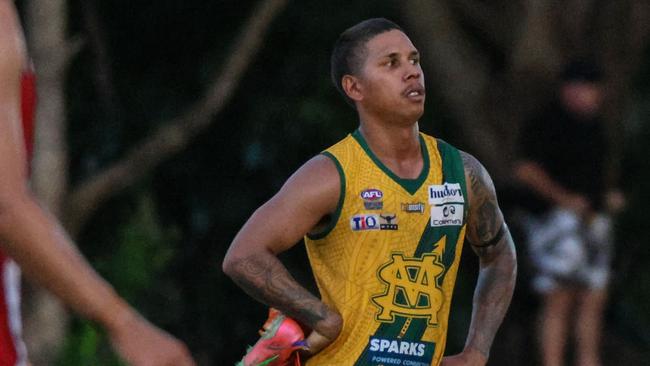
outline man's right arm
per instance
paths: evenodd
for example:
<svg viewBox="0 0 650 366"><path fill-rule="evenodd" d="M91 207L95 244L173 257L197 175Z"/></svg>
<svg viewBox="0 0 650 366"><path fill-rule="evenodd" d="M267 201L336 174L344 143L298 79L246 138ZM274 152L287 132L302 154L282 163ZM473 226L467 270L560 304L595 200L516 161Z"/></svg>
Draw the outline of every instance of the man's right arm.
<svg viewBox="0 0 650 366"><path fill-rule="evenodd" d="M306 163L290 178L276 195L258 209L245 224L232 243L223 262L223 269L243 290L259 301L277 309L314 330L307 338L311 353L315 353L336 339L341 330L342 320L338 313L297 283L277 257L279 253L295 245L306 234L319 224L323 218L335 210L340 194L339 174L333 162L327 157L319 155Z"/></svg>

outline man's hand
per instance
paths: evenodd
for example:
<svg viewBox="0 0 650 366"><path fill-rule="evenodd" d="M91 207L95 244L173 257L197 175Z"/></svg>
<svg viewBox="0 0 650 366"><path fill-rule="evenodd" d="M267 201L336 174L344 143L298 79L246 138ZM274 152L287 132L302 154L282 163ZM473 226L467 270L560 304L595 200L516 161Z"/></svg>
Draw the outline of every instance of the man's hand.
<svg viewBox="0 0 650 366"><path fill-rule="evenodd" d="M136 314L131 314L126 318L121 320L116 325L109 329L109 335L114 348L127 363L132 366L196 366L186 347L180 342L168 334L152 325L143 318Z"/></svg>
<svg viewBox="0 0 650 366"><path fill-rule="evenodd" d="M470 349L466 349L461 353L457 355L452 356L444 357L442 361L441 366L484 366L487 362L487 358L482 354L476 350Z"/></svg>
<svg viewBox="0 0 650 366"><path fill-rule="evenodd" d="M304 358L308 358L316 354L329 345L334 342L338 335L338 333L334 336L330 336L328 337L321 334L316 331L312 331L306 339L306 343L308 348L303 350L301 353L304 357ZM339 330L340 333L340 327Z"/></svg>
<svg viewBox="0 0 650 366"><path fill-rule="evenodd" d="M622 191L617 189L613 190L607 192L605 198L607 210L612 214L617 214L621 212L625 207L627 202L625 196Z"/></svg>
<svg viewBox="0 0 650 366"><path fill-rule="evenodd" d="M589 217L592 213L592 208L587 198L580 194L569 194L558 203L562 206L572 211L577 215L581 217Z"/></svg>

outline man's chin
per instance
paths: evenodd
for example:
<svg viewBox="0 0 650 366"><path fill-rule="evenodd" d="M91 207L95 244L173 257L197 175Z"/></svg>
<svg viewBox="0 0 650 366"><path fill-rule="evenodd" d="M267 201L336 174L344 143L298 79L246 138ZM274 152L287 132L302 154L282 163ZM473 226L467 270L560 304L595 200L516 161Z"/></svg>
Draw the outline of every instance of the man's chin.
<svg viewBox="0 0 650 366"><path fill-rule="evenodd" d="M422 106L418 108L413 108L407 115L407 119L413 121L413 122L417 122L422 116L424 113L424 107Z"/></svg>

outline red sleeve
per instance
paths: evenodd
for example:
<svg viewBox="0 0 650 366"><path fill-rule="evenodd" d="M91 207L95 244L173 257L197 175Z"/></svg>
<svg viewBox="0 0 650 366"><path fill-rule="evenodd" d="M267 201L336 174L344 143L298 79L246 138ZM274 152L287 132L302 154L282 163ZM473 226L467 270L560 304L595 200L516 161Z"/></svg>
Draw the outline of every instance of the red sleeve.
<svg viewBox="0 0 650 366"><path fill-rule="evenodd" d="M23 131L26 150L26 155L29 162L31 161L33 151L34 133L34 123L36 100L36 83L34 71L30 68L23 72L21 82L21 100L22 122Z"/></svg>

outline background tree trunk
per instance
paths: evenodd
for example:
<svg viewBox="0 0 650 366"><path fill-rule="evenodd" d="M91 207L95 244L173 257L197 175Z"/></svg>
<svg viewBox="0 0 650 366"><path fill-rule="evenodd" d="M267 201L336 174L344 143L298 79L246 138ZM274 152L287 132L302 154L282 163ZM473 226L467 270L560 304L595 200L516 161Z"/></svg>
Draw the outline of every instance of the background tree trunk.
<svg viewBox="0 0 650 366"><path fill-rule="evenodd" d="M66 0L56 0L40 1L33 0L27 4L27 28L28 42L37 75L38 100L36 114L36 130L32 179L33 189L42 204L55 215L60 217L67 189L68 169L67 161L65 96L64 89L66 71L71 56L75 49L66 39L67 5ZM25 336L31 359L34 365L49 365L57 353L65 336L68 315L61 303L51 295L39 287L31 286L28 291L25 303Z"/></svg>

